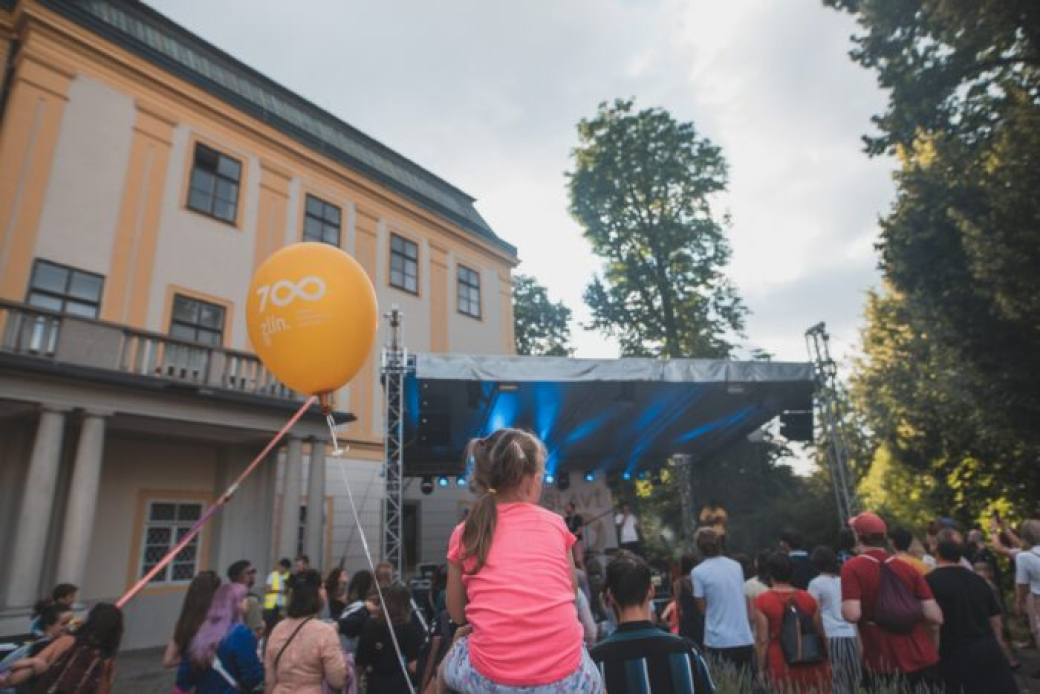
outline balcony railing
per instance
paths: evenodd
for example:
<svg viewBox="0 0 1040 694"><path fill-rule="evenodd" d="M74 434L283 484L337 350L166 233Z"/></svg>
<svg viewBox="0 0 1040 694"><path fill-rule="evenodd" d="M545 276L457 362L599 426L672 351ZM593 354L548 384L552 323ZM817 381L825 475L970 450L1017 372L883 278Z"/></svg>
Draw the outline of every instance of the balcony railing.
<svg viewBox="0 0 1040 694"><path fill-rule="evenodd" d="M176 382L282 399L298 399L294 393L276 380L256 356L247 353L185 341L159 334L95 320L0 300L0 352L38 358L57 364L70 364L110 370L168 382Z"/></svg>

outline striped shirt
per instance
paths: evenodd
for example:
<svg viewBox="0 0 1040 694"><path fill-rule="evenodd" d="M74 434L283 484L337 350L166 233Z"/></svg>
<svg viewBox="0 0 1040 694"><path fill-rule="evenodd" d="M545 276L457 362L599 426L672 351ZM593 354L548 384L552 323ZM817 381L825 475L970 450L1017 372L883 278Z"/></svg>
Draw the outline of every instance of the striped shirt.
<svg viewBox="0 0 1040 694"><path fill-rule="evenodd" d="M705 664L695 645L687 639L671 635L656 628L648 621L621 623L613 634L591 650L590 655L602 674L606 689L611 694L714 694L715 688Z"/></svg>

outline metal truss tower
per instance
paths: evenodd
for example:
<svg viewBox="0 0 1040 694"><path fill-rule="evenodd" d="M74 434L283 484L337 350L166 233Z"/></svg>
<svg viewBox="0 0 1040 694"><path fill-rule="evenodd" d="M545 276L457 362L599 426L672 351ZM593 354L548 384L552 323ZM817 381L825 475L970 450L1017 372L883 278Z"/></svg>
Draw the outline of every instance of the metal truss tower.
<svg viewBox="0 0 1040 694"><path fill-rule="evenodd" d="M694 502L693 479L693 456L686 454L677 454L672 457L672 468L676 475L676 481L679 487L682 516L682 529L684 541L692 544L693 536L697 528L697 517Z"/></svg>
<svg viewBox="0 0 1040 694"><path fill-rule="evenodd" d="M400 577L403 571L403 497L404 412L405 402L404 391L405 379L412 366L412 362L401 341L401 311L395 306L384 316L389 321L389 342L382 354L381 371L384 388L386 408L385 412L384 471L385 487L383 529L383 559L391 563Z"/></svg>
<svg viewBox="0 0 1040 694"><path fill-rule="evenodd" d="M848 441L836 365L830 354L829 339L825 324L821 322L805 331L806 341L816 383L816 407L821 425L840 521L843 527L859 510L859 503L855 490L855 481L851 468L851 452Z"/></svg>

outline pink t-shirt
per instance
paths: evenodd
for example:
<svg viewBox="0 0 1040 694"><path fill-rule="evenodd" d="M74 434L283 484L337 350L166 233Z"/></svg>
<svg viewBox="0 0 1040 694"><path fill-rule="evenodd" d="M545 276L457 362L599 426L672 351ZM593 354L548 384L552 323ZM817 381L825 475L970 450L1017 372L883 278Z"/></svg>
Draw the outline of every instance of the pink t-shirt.
<svg viewBox="0 0 1040 694"><path fill-rule="evenodd" d="M580 666L583 632L577 617L568 553L575 540L561 517L534 504L517 502L498 505L498 518L487 561L477 574L464 573L475 565L475 557L461 562L463 523L455 527L449 542L448 560L463 567L462 580L467 593L466 618L473 628L469 643L471 664L480 674L497 683L512 686L535 686L553 683L573 673Z"/></svg>

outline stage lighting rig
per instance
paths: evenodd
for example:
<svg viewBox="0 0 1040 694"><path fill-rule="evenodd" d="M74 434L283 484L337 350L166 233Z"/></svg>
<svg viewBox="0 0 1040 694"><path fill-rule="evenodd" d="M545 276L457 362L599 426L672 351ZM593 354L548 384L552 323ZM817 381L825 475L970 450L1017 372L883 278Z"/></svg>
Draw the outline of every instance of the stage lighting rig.
<svg viewBox="0 0 1040 694"><path fill-rule="evenodd" d="M633 478L631 472L626 470L622 474L622 479L625 481L629 481Z"/></svg>
<svg viewBox="0 0 1040 694"><path fill-rule="evenodd" d="M465 487L467 483L465 476L456 476L456 486L460 488Z"/></svg>
<svg viewBox="0 0 1040 694"><path fill-rule="evenodd" d="M437 481L438 487L445 488L449 486L449 481L448 477L444 476L440 476Z"/></svg>
<svg viewBox="0 0 1040 694"><path fill-rule="evenodd" d="M430 495L434 490L434 485L432 477L428 476L424 476L421 480L420 488L423 495Z"/></svg>
<svg viewBox="0 0 1040 694"><path fill-rule="evenodd" d="M595 480L595 471L589 470L584 475L584 480L588 483L593 483Z"/></svg>
<svg viewBox="0 0 1040 694"><path fill-rule="evenodd" d="M552 485L555 483L556 477L552 472L546 472L544 478L544 483L548 485Z"/></svg>

